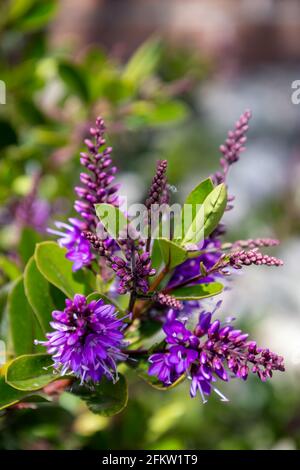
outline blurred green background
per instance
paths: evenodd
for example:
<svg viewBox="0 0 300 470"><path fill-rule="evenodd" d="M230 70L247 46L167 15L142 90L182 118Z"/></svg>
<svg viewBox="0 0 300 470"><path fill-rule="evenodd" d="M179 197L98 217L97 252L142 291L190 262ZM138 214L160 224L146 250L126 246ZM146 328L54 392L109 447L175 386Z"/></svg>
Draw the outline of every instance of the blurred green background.
<svg viewBox="0 0 300 470"><path fill-rule="evenodd" d="M128 409L111 419L94 415L72 395L65 393L51 405L44 404L35 409L11 410L0 417L0 449L300 449L300 292L299 288L300 238L300 158L299 107L291 102L291 82L299 78L300 44L300 7L297 1L171 0L99 0L73 1L3 0L0 6L0 78L6 85L6 104L0 104L0 293L1 315L9 287L31 255L36 241L48 237L44 230L56 219L65 219L72 214L73 187L80 173L79 156L83 139L94 118L100 114L105 118L124 195L133 203L144 198L157 158L167 158L169 163L169 182L173 188L173 198L179 200L201 179L218 167L218 148L229 129L246 107L252 109L253 115L246 153L230 174L229 191L236 196L235 209L226 216L229 240L262 236L276 236L283 241L276 254L286 262L282 269L250 269L236 277L232 289L224 293L223 316L231 315L262 344L285 356L287 370L265 385L250 377L246 385L235 381L222 387L231 402L223 404L212 396L205 406L197 399L189 400L186 382L167 394L152 389L134 376L129 378L130 399ZM4 320L0 337L6 332Z"/></svg>

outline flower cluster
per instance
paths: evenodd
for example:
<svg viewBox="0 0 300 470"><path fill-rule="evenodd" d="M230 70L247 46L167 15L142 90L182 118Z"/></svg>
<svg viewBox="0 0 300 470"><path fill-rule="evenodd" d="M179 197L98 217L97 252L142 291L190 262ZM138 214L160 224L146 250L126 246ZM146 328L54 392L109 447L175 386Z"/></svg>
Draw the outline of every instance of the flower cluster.
<svg viewBox="0 0 300 470"><path fill-rule="evenodd" d="M154 300L159 303L159 304L164 305L172 309L179 311L183 309L183 305L181 301L177 300L174 296L166 294L162 292L158 292L153 296L153 300Z"/></svg>
<svg viewBox="0 0 300 470"><path fill-rule="evenodd" d="M146 202L146 206L149 210L153 204L159 204L166 203L168 198L167 183L166 173L167 167L167 163L166 159L161 161L158 161L155 175L153 178L152 182Z"/></svg>
<svg viewBox="0 0 300 470"><path fill-rule="evenodd" d="M224 402L228 400L214 384L219 379L227 382L231 376L246 380L250 371L257 374L262 381L272 376L273 370L284 371L283 358L265 349L258 348L255 342L248 340L248 335L228 324L222 325L219 320L212 321L212 314L208 312L202 312L194 331L190 331L182 321L174 320L166 323L163 328L166 335L165 341L169 345L165 351L153 354L149 359L150 363L149 374L155 376L166 386L172 385L183 374L187 374L191 381L190 393L193 398L199 392L204 403L206 402L205 395L210 395L212 390L218 394Z"/></svg>
<svg viewBox="0 0 300 470"><path fill-rule="evenodd" d="M80 160L81 164L87 169L89 173L83 172L79 175L82 186L75 187L75 191L81 200L75 201L74 208L86 222L87 226L90 230L96 228L98 221L95 213L94 204L105 202L117 206L119 205L119 199L117 192L119 188L119 184L113 184L117 170L116 166L111 166L112 162L111 156L112 148L107 147L100 151L106 145L106 141L104 137L105 127L103 119L98 117L96 121L96 127L89 130L93 141L87 138L84 142L89 152L82 152Z"/></svg>
<svg viewBox="0 0 300 470"><path fill-rule="evenodd" d="M248 266L253 264L257 265L276 266L283 266L283 261L275 257L267 255L264 255L256 248L248 251L243 250L235 252L229 256L229 264L236 269L240 269L243 265Z"/></svg>
<svg viewBox="0 0 300 470"><path fill-rule="evenodd" d="M156 272L151 266L151 261L150 254L147 252L140 253L137 251L132 251L132 257L130 260L126 260L118 256L114 255L107 249L105 241L104 241L91 232L87 231L81 234L89 241L99 255L105 257L108 266L115 272L119 279L119 284L118 291L120 294L124 294L133 290L134 289L143 293L147 293L149 287L148 278L154 275Z"/></svg>
<svg viewBox="0 0 300 470"><path fill-rule="evenodd" d="M61 376L72 372L83 381L99 382L104 374L110 380L117 381L117 362L126 360L127 355L122 351L126 344L122 330L124 329L125 323L117 317L118 313L113 305L105 305L102 300L88 302L85 296L76 294L73 301L66 299L66 308L62 311L56 311L52 312L53 320L50 324L55 331L47 334L47 341L40 343L47 347L48 352L54 360L54 368L59 370Z"/></svg>
<svg viewBox="0 0 300 470"><path fill-rule="evenodd" d="M233 245L235 246L233 247L246 248L251 249L256 248L267 247L271 247L278 246L279 244L279 240L271 238L255 238L257 239L240 240L236 241Z"/></svg>
<svg viewBox="0 0 300 470"><path fill-rule="evenodd" d="M219 282L236 269L251 265L281 266L282 261L274 257L260 253L259 248L276 246L278 241L271 238L259 238L226 243L221 241L226 229L220 222L226 205L226 191L219 209L212 204L210 210L219 223L215 230L208 232L204 242L195 243L195 252L181 240L166 241L169 251L167 256L160 243L153 243L152 234L145 236L134 227L137 236L129 237L132 219L128 214L122 231L126 231L126 237L119 235L114 239L101 237L93 204L105 202L112 205L114 214L119 203L117 192L118 186L113 184L116 168L111 166L111 148L101 148L105 146L103 119L96 120L96 127L90 130L93 140L85 140L89 152L81 154L81 163L89 173L81 173L82 186L74 188L81 199L74 204L80 218L69 218L69 224L56 221L56 230L50 231L59 236L59 244L67 249L67 257L72 260L74 271L87 265L93 274L101 275L102 281L110 280L105 289L108 304L94 300L90 302L82 295L75 295L74 300L67 300L65 311L54 311L51 325L54 331L47 335L47 341L43 342L54 361L54 367L62 374L73 373L83 381L99 382L103 376L115 381L117 377L117 362L142 356L150 362L149 373L168 387L185 375L191 380L190 394L194 398L199 391L204 403L213 390L224 400L228 400L216 386L217 380L228 381L232 376L245 380L250 372L255 373L263 381L272 376L273 370L284 371L283 359L267 349L258 348L254 342L248 340L248 334L236 329L228 322L223 324L218 320L212 320L213 312L202 312L194 329L189 329L186 324L201 307L202 298L211 292L219 293L223 289ZM251 112L245 111L221 148L222 155L221 162L222 171L213 177L214 184L224 184L230 165L237 161L244 148ZM151 224L152 205L167 203L169 196L166 173L167 162L163 160L158 163L147 198L145 216ZM125 336L138 338L138 344L142 345L148 321L162 325L166 338L158 347L150 350L126 348ZM115 302L119 303L118 295L129 294L127 310L129 319L128 323L117 317ZM179 253L182 257L186 261L176 265ZM158 266L157 273L153 266Z"/></svg>
<svg viewBox="0 0 300 470"><path fill-rule="evenodd" d="M69 218L70 224L64 224L60 222L55 222L55 227L64 231L58 231L54 229L48 229L48 232L59 236L58 244L68 249L66 257L73 262L73 270L76 271L90 264L92 259L92 255L89 244L86 239L82 236L82 231L87 230L95 230L99 222L97 218L94 206L97 203L101 203L105 202L117 206L119 205L119 198L117 194L120 185L113 184L117 168L113 166L111 157L112 147L105 147L106 141L104 137L105 127L104 122L102 118L97 118L95 128L90 129L91 139L86 139L87 152L81 152L80 163L89 171L80 173L80 179L82 186L76 186L75 191L80 199L75 201L74 208L81 218Z"/></svg>
<svg viewBox="0 0 300 470"><path fill-rule="evenodd" d="M251 118L251 112L247 109L240 117L237 121L235 125L235 129L229 131L226 141L220 147L220 152L222 153L222 157L220 160L221 168L222 170L217 172L213 175L213 179L216 184L218 184L225 181L229 169L231 165L239 160L241 154L245 149L245 144L247 140L246 134L249 128L249 121Z"/></svg>

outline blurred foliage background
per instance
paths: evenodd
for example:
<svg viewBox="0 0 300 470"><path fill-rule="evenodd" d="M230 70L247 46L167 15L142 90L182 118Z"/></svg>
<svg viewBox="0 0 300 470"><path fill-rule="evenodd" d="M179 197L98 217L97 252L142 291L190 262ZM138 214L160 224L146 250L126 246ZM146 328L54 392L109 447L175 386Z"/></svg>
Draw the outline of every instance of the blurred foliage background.
<svg viewBox="0 0 300 470"><path fill-rule="evenodd" d="M276 1L192 0L180 1L92 0L81 2L77 0L3 0L0 6L0 78L6 85L6 103L0 105L0 313L10 286L32 253L36 241L49 238L44 230L56 219L64 220L72 214L73 188L80 172L79 157L83 139L94 118L100 114L106 119L109 139L113 147L123 193L132 203L143 199L157 158L167 158L169 163L169 181L173 188L174 200L180 200L199 180L218 167L218 148L228 130L246 107L254 111L247 151L230 175L230 193L236 195L235 208L228 216L229 239L274 235L283 241L276 254L285 260L285 266L280 270L251 269L236 278L234 287L224 294L223 313L237 316L237 322L266 345L286 357L287 371L265 385L251 378L245 386L236 382L225 386L231 403L221 403L213 396L205 407L196 399L188 400L188 386L184 384L166 394L151 389L139 379L130 378L130 404L124 412L110 419L93 415L72 395L65 393L51 405L42 404L36 409L12 409L0 417L0 449L300 449L300 317L299 264L300 166L299 107L291 103L291 82L298 79L300 8L296 0Z"/></svg>

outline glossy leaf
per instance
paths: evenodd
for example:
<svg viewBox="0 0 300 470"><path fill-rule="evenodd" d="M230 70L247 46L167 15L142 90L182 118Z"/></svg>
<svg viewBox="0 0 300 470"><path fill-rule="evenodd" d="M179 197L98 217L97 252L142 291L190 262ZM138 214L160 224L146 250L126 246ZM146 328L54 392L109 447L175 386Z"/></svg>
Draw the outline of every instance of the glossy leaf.
<svg viewBox="0 0 300 470"><path fill-rule="evenodd" d="M73 298L76 293L83 294L85 291L84 274L81 272L72 273L72 263L65 258L66 249L60 248L55 242L49 241L47 242L43 242L37 245L34 256L38 269L47 280L65 293L68 297Z"/></svg>
<svg viewBox="0 0 300 470"><path fill-rule="evenodd" d="M151 256L151 264L154 269L158 272L160 267L161 267L163 261L162 256L161 250L158 241L159 240L155 238L153 241Z"/></svg>
<svg viewBox="0 0 300 470"><path fill-rule="evenodd" d="M190 206L184 206L184 212L186 216L189 210L189 215L191 219L191 222L189 226L184 228L184 236L181 242L181 245L196 244L209 236L212 231L216 228L224 213L226 207L227 197L226 186L222 183L213 189L204 200L203 203L196 203L196 207ZM192 198L196 196L195 195L190 197Z"/></svg>
<svg viewBox="0 0 300 470"><path fill-rule="evenodd" d="M209 178L203 181L192 190L187 197L185 201L185 204L203 204L203 203L209 194L213 191L214 187L212 180Z"/></svg>
<svg viewBox="0 0 300 470"><path fill-rule="evenodd" d="M7 384L3 375L0 375L0 410L4 409L17 403L21 400L28 395L28 392L24 392L16 389Z"/></svg>
<svg viewBox="0 0 300 470"><path fill-rule="evenodd" d="M165 265L171 269L184 262L187 258L187 254L186 250L177 244L165 238L161 238L157 240L160 248L161 252Z"/></svg>
<svg viewBox="0 0 300 470"><path fill-rule="evenodd" d="M40 272L37 267L35 259L31 257L26 267L24 273L24 284L26 296L37 318L43 332L46 333L49 329L49 323L52 318L52 311L56 309L50 294L50 284Z"/></svg>
<svg viewBox="0 0 300 470"><path fill-rule="evenodd" d="M209 236L214 229L216 228L222 217L226 208L227 198L227 191L224 182L216 187L214 189L207 197L204 202L205 223L204 224L204 234L205 238Z"/></svg>
<svg viewBox="0 0 300 470"><path fill-rule="evenodd" d="M31 355L22 355L9 363L6 369L5 377L6 381L10 386L23 391L32 391L40 389L58 378L58 375L54 375L52 366L53 362L52 358L47 354L33 354Z"/></svg>
<svg viewBox="0 0 300 470"><path fill-rule="evenodd" d="M115 384L111 381L104 377L102 378L101 382L93 387L93 389L84 385L73 386L71 391L85 401L89 409L94 413L107 417L112 416L122 411L126 407L128 398L127 383L123 375L119 375L119 379Z"/></svg>
<svg viewBox="0 0 300 470"><path fill-rule="evenodd" d="M172 290L172 294L176 299L181 300L196 300L214 296L221 293L223 289L223 284L216 282L206 283L183 287Z"/></svg>
<svg viewBox="0 0 300 470"><path fill-rule="evenodd" d="M35 319L33 312L26 298L23 282L23 278L22 277L16 281L8 297L8 312L10 329L14 350L17 355L35 352L34 351L35 327L34 325Z"/></svg>
<svg viewBox="0 0 300 470"><path fill-rule="evenodd" d="M32 228L28 227L24 227L22 230L19 245L19 252L21 257L24 264L26 264L30 258L34 253L36 244L40 242L41 240L41 236L35 231Z"/></svg>

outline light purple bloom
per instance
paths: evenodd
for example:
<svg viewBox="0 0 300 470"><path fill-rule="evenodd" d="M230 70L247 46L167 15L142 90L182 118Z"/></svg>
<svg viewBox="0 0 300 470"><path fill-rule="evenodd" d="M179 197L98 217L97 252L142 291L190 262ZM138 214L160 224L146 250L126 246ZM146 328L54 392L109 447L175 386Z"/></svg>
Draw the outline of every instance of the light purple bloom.
<svg viewBox="0 0 300 470"><path fill-rule="evenodd" d="M69 299L66 300L66 308L62 311L56 311L52 313L53 320L50 324L54 331L47 334L47 341L39 342L47 347L47 352L52 356L54 363L54 368L59 370L61 375L68 374L74 374L81 379L81 383L90 381L98 383L104 375L115 383L117 379L117 362L126 360L127 356L122 350L127 345L122 331L125 325L122 319L117 318L117 313L114 306L106 304L101 300L88 303L85 296L76 294L73 301Z"/></svg>
<svg viewBox="0 0 300 470"><path fill-rule="evenodd" d="M170 385L178 379L179 377L175 370L175 366L169 362L170 353L157 353L152 355L149 359L151 364L147 373L151 376L156 376L162 383L166 385Z"/></svg>
<svg viewBox="0 0 300 470"><path fill-rule="evenodd" d="M47 231L52 234L59 236L58 243L60 246L66 248L68 251L65 257L72 261L73 261L73 271L76 271L82 268L82 267L90 264L93 256L92 255L90 245L88 241L82 235L82 230L86 229L86 224L80 220L73 218L69 219L70 224L65 224L67 223L57 221L54 223L58 230L52 229L48 229Z"/></svg>

